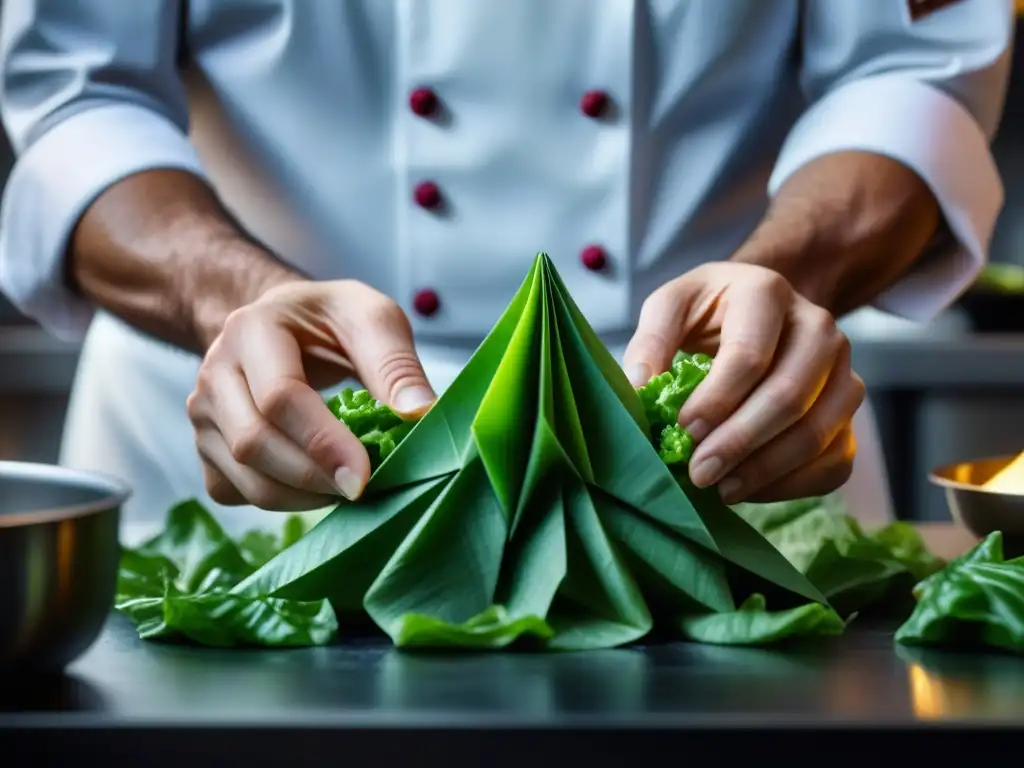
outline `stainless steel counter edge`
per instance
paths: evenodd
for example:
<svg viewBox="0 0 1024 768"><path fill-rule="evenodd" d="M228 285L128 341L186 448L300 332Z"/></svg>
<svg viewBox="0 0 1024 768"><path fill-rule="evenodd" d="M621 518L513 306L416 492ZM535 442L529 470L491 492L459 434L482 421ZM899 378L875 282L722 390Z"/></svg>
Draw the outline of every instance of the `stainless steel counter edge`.
<svg viewBox="0 0 1024 768"><path fill-rule="evenodd" d="M1024 335L964 335L948 338L863 339L853 342L853 366L871 389L1005 389L1024 388ZM68 392L71 386L79 354L78 345L58 341L40 329L30 326L0 327L0 393Z"/></svg>

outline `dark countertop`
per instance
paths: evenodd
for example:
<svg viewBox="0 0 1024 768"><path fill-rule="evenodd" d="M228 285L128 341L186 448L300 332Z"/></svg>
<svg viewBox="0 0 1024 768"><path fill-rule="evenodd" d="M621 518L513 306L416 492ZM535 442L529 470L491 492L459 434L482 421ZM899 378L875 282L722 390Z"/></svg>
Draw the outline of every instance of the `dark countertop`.
<svg viewBox="0 0 1024 768"><path fill-rule="evenodd" d="M141 642L125 619L113 616L99 642L57 682L34 681L26 694L8 688L0 714L0 751L19 746L35 755L66 759L78 754L126 756L145 748L148 765L233 757L279 759L295 765L297 743L311 763L344 748L350 756L388 753L388 762L409 759L411 750L445 749L447 762L488 751L487 765L529 758L531 768L569 750L583 762L618 765L637 748L700 750L702 738L717 734L716 756L724 749L750 749L762 739L799 738L792 729L828 730L832 747L867 749L863 731L902 730L906 738L927 733L927 748L945 750L942 734L921 725L1011 725L1024 719L1024 660L1010 657L895 651L889 629L854 625L845 637L816 644L813 649L778 651L725 648L681 643L588 653L536 655L521 654L417 655L398 652L375 639L326 648L285 651L248 651L193 648ZM722 730L743 729L743 740L724 738Z"/></svg>

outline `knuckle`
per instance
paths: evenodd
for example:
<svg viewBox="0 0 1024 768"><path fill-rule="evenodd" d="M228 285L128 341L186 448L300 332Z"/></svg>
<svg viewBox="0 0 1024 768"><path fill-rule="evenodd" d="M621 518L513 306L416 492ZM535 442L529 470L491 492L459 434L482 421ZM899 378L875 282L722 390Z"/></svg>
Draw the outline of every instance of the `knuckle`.
<svg viewBox="0 0 1024 768"><path fill-rule="evenodd" d="M259 427L254 427L237 435L231 440L229 448L232 458L241 465L250 466L257 462L262 452L266 439L265 430Z"/></svg>
<svg viewBox="0 0 1024 768"><path fill-rule="evenodd" d="M398 304L387 296L375 293L367 299L364 311L364 317L368 323L389 328L408 324L408 320Z"/></svg>
<svg viewBox="0 0 1024 768"><path fill-rule="evenodd" d="M810 326L816 333L830 338L834 338L843 335L836 325L834 316L827 310L817 305L811 304L807 311L807 321Z"/></svg>
<svg viewBox="0 0 1024 768"><path fill-rule="evenodd" d="M343 463L336 430L325 428L317 428L309 434L306 444L306 451L316 464L332 472L339 465Z"/></svg>
<svg viewBox="0 0 1024 768"><path fill-rule="evenodd" d="M832 436L829 429L817 419L808 419L803 426L803 433L804 437L803 441L805 454L807 459L811 459L819 455L828 448Z"/></svg>
<svg viewBox="0 0 1024 768"><path fill-rule="evenodd" d="M193 423L199 421L203 416L203 410L202 406L203 400L199 392L194 390L186 400L186 412L189 419Z"/></svg>
<svg viewBox="0 0 1024 768"><path fill-rule="evenodd" d="M807 407L807 395L803 387L796 381L790 378L783 378L774 386L772 401L776 410L787 417L796 417L803 414Z"/></svg>
<svg viewBox="0 0 1024 768"><path fill-rule="evenodd" d="M772 270L766 270L761 277L762 287L770 296L777 298L781 298L791 293L792 289L788 280L776 271Z"/></svg>
<svg viewBox="0 0 1024 768"><path fill-rule="evenodd" d="M744 379L758 375L769 367L771 360L771 353L748 342L736 340L728 344L726 351L728 355L729 366L737 376Z"/></svg>
<svg viewBox="0 0 1024 768"><path fill-rule="evenodd" d="M287 378L280 378L270 383L255 399L258 411L271 422L278 423L282 420L296 398L298 389L302 387L301 383L296 380Z"/></svg>

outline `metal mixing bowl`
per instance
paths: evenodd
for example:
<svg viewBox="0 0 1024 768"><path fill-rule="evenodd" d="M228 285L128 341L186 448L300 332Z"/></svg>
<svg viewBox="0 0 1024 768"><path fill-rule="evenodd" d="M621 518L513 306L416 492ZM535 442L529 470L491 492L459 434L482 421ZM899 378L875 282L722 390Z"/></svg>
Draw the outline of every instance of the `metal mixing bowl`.
<svg viewBox="0 0 1024 768"><path fill-rule="evenodd" d="M0 461L0 666L6 675L19 672L58 672L80 655L95 641L113 605L119 557L118 531L121 506L131 493L126 486L114 479L47 465Z"/></svg>
<svg viewBox="0 0 1024 768"><path fill-rule="evenodd" d="M952 517L978 539L983 538L994 531L1001 531L1004 539L1004 556L1009 557L1024 555L1024 487L1019 495L986 490L982 486L998 472L1016 458L1015 454L941 466L933 470L929 477L931 482L944 489Z"/></svg>

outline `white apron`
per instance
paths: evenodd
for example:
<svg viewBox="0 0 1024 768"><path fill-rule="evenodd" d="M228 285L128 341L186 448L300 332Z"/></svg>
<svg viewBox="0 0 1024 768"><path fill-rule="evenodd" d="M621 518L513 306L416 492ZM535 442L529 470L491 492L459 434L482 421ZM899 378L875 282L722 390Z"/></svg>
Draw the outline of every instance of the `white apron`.
<svg viewBox="0 0 1024 768"><path fill-rule="evenodd" d="M80 469L98 471L122 478L132 486L134 495L124 508L123 535L130 542L158 531L169 508L176 502L195 495L211 508L228 531L236 533L255 527L278 529L283 516L251 507L223 507L212 502L204 492L201 465L194 448L192 429L185 411L186 398L192 390L199 364L198 358L148 339L105 313L96 317L84 346L67 419L62 450L62 463ZM870 408L866 403L856 415L855 428L859 449L852 478L843 489L852 514L868 523L892 520L890 494L878 437ZM440 393L451 383L468 358L465 351L432 346L420 347L423 364L433 386ZM621 361L622 347L610 350Z"/></svg>

